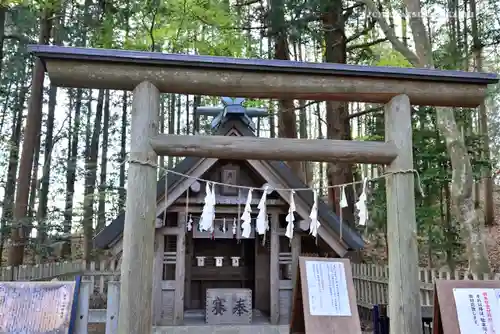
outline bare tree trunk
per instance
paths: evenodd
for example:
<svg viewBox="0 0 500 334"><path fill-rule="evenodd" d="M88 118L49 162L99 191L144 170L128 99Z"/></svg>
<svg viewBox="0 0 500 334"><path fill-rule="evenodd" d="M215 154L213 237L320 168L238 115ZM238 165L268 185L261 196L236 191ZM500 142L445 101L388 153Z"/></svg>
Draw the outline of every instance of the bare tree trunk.
<svg viewBox="0 0 500 334"><path fill-rule="evenodd" d="M11 221L13 216L13 210L16 181L16 174L18 166L19 149L20 145L24 105L28 88L24 86L22 81L13 111L13 117L11 137L9 142L10 146L7 174L7 180L6 180L2 214L0 228L0 266L3 258L4 242L6 238L7 222Z"/></svg>
<svg viewBox="0 0 500 334"><path fill-rule="evenodd" d="M100 179L99 195L98 214L98 221L96 229L96 233L100 231L105 227L106 219L106 194L107 188L106 184L107 180L107 166L108 156L107 158L108 150L109 132L110 110L110 95L109 90L106 90L105 95L104 109L102 139L102 143Z"/></svg>
<svg viewBox="0 0 500 334"><path fill-rule="evenodd" d="M452 167L452 177L451 194L453 205L453 212L461 226L464 238L467 242L467 253L470 270L478 274L490 272L484 229L484 223L478 216L474 207L473 190L473 179L472 168L469 155L460 131L458 128L452 108L437 108L437 123L440 131L445 138ZM396 50L402 53L414 66L434 68L431 45L421 15L415 15L421 12L420 0L404 0L408 12L413 13L410 17L409 23L413 36L417 53L416 55L399 40L392 29L388 25L383 16L378 12L377 5L371 0L362 0L377 19L381 28Z"/></svg>
<svg viewBox="0 0 500 334"><path fill-rule="evenodd" d="M30 236L33 230L33 224L35 213L36 198L37 198L39 184L38 179L38 174L40 155L40 136L38 136L36 142L35 150L33 158L32 174L31 178L29 200L27 216L28 219L26 221L27 225L24 233L27 239ZM44 247L43 245L37 245L38 251Z"/></svg>
<svg viewBox="0 0 500 334"><path fill-rule="evenodd" d="M482 152L483 160L488 161L488 163L482 170L482 175L484 187L484 202L485 224L490 226L494 224L493 182L492 172L490 163L491 159L489 146L490 142L488 131L488 119L487 115L486 104L483 102L479 107L479 133L481 134L483 147ZM476 4L476 0L469 0L471 16L471 28L473 48L473 52L475 63L475 68L477 72L483 72L483 58L482 54L483 48L483 44L480 39L478 28ZM476 197L480 197L478 192Z"/></svg>
<svg viewBox="0 0 500 334"><path fill-rule="evenodd" d="M165 133L165 115L166 111L165 100L165 95L161 95L160 104L159 128L160 133ZM160 155L159 160L159 165L158 174L158 178L162 177L163 173L163 169L165 168L165 157Z"/></svg>
<svg viewBox="0 0 500 334"><path fill-rule="evenodd" d="M74 124L71 143L71 154L68 160L66 180L66 193L64 219L64 234L71 236L71 232L73 217L74 195L78 157L78 153L81 118L81 113L83 93L83 89L77 89L76 94L75 109ZM85 47L87 43L87 33L90 26L91 26L92 16L91 10L92 0L85 0L84 5L83 21L84 23L81 36L81 46ZM65 243L62 250L61 255L64 257L71 257L71 243ZM89 99L91 99L91 92L89 92Z"/></svg>
<svg viewBox="0 0 500 334"><path fill-rule="evenodd" d="M297 138L297 122L295 110L295 105L293 100L279 100L278 127L278 137L283 138ZM290 60L289 57L288 43L284 35L280 34L275 43L275 59ZM306 177L302 168L302 163L299 161L288 161L287 163L294 172L304 181L306 181Z"/></svg>
<svg viewBox="0 0 500 334"><path fill-rule="evenodd" d="M94 209L95 188L97 176L97 165L99 142L99 138L101 130L102 117L103 113L104 91L102 88L98 94L98 99L95 117L93 127L92 133L86 132L89 134L86 147L85 166L85 182L83 206L83 216L82 223L84 235L83 258L88 264L91 260L93 244L92 240L94 233L93 223ZM91 110L90 106L92 99L89 99L88 115L88 119L90 119ZM87 124L87 131L90 131L90 124Z"/></svg>
<svg viewBox="0 0 500 334"><path fill-rule="evenodd" d="M4 57L3 51L5 36L5 26L6 14L8 9L6 6L2 5L0 7L0 79L2 74L3 66L3 55ZM1 262L1 258L0 256L0 260Z"/></svg>
<svg viewBox="0 0 500 334"><path fill-rule="evenodd" d="M57 91L57 87L51 86L49 93L48 110L45 141L44 146L44 163L42 171L41 184L41 188L39 194L39 202L37 210L37 241L39 245L45 245L47 240L47 229L46 222L48 207L48 197L50 181L51 163L51 156L53 144L54 116L55 112ZM43 251L38 255L42 261L47 255L45 251Z"/></svg>
<svg viewBox="0 0 500 334"><path fill-rule="evenodd" d="M118 204L119 212L123 211L124 209L126 198L125 182L126 178L125 173L126 151L126 140L127 118L128 96L128 92L123 90L122 105L121 124L120 151L120 157L119 180L119 202ZM127 2L125 13L125 39L129 39L129 17L130 13L129 2Z"/></svg>
<svg viewBox="0 0 500 334"><path fill-rule="evenodd" d="M47 239L47 228L46 223L48 208L48 199L51 171L52 154L54 142L53 134L54 130L55 110L57 103L57 87L52 85L49 90L48 109L46 128L46 133L43 153L44 155L44 164L43 164L40 190L39 195L39 202L36 215L37 225L37 234L38 244L43 247L46 245ZM55 46L61 44L62 36L62 18L65 14L63 13L54 24L53 33ZM42 248L41 254L37 254L40 261L46 258L47 253L45 248Z"/></svg>
<svg viewBox="0 0 500 334"><path fill-rule="evenodd" d="M347 56L346 51L345 26L343 11L343 4L342 0L335 0L325 7L322 19L325 43L325 61L335 63L346 63ZM351 140L351 130L348 115L348 107L347 103L341 102L334 102L328 101L326 104L326 118L327 130L326 134L328 139L334 139ZM336 163L329 163L327 166L327 177L329 186L353 182L352 168L352 164ZM354 195L352 187L346 187L345 190L348 206L342 210L342 219L354 225ZM336 213L339 214L341 210L339 206L342 188L329 188L329 203Z"/></svg>
<svg viewBox="0 0 500 334"><path fill-rule="evenodd" d="M75 105L75 111L73 124L69 123L70 129L70 139L66 172L66 181L65 204L63 228L63 233L71 239L71 233L73 214L73 203L76 177L78 154L78 148L80 129L81 119L82 97L83 93L82 89L76 89ZM71 257L71 243L65 243L62 249L61 256L65 258Z"/></svg>
<svg viewBox="0 0 500 334"><path fill-rule="evenodd" d="M195 134L199 133L200 129L200 125L199 116L196 116L195 114L193 121L193 134ZM199 95L195 95L194 98L193 104L194 112L196 112L198 106L199 107L201 104L201 96Z"/></svg>
<svg viewBox="0 0 500 334"><path fill-rule="evenodd" d="M21 156L18 178L18 187L17 191L13 218L15 223L11 231L11 245L8 258L8 265L13 266L23 265L23 262L26 236L25 235L24 221L27 216L31 174L34 155L36 149L37 139L40 134L41 126L43 99L44 66L40 59L36 58L34 67L31 91L31 96L28 111L25 134ZM44 10L42 15L39 38L39 44L47 44L49 40L51 31L53 12L53 8L50 10Z"/></svg>
<svg viewBox="0 0 500 334"><path fill-rule="evenodd" d="M175 134L175 116L176 98L176 94L168 94L169 98L168 119L168 133L171 134ZM167 168L170 169L173 167L174 163L173 158L172 156L168 156L167 159Z"/></svg>
<svg viewBox="0 0 500 334"><path fill-rule="evenodd" d="M121 132L120 143L120 159L119 182L119 188L120 186L119 195L119 212L123 211L125 203L126 198L125 181L126 177L125 172L126 153L127 119L128 93L124 90L122 101L121 127L120 134Z"/></svg>

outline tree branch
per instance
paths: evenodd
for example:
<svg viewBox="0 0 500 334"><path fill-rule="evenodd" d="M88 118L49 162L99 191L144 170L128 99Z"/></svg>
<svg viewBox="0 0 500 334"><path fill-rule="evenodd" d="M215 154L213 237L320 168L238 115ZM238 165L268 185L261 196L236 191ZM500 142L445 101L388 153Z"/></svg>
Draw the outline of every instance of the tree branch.
<svg viewBox="0 0 500 334"><path fill-rule="evenodd" d="M379 112L384 110L384 107L373 107L375 108L370 108L362 111L351 114L347 116L347 119L351 119L359 117L370 113Z"/></svg>
<svg viewBox="0 0 500 334"><path fill-rule="evenodd" d="M2 39L2 42L8 39L15 40L21 43L23 42L26 43L31 43L36 44L36 42L35 42L29 38L24 36L12 35L7 35L9 34L5 35L4 35Z"/></svg>
<svg viewBox="0 0 500 334"><path fill-rule="evenodd" d="M352 45L353 46L349 46L345 49L348 51L351 51L356 49L365 48L379 44L388 40L387 38L380 38L370 42Z"/></svg>
<svg viewBox="0 0 500 334"><path fill-rule="evenodd" d="M241 7L250 5L260 2L260 0L248 0L248 1L241 3L237 3L233 6L236 7Z"/></svg>
<svg viewBox="0 0 500 334"><path fill-rule="evenodd" d="M267 26L252 27L244 26L240 27L232 26L223 26L210 22L204 18L198 15L194 14L193 15L194 17L202 23L212 27L215 28L223 30L242 30L246 31L255 30L264 30L268 28Z"/></svg>
<svg viewBox="0 0 500 334"><path fill-rule="evenodd" d="M363 7L364 5L363 3L359 2L351 6L344 9L344 13L343 15L344 21L347 21L353 13L355 8Z"/></svg>
<svg viewBox="0 0 500 334"><path fill-rule="evenodd" d="M411 64L415 66L419 66L420 62L416 54L405 45L396 35L393 28L392 29L385 19L382 14L378 9L377 6L373 0L359 0L365 4L368 10L374 18L378 23L381 29L396 51L400 52Z"/></svg>
<svg viewBox="0 0 500 334"><path fill-rule="evenodd" d="M355 40L364 35L368 34L374 27L376 23L376 20L372 19L365 28L357 32L348 38L347 39L346 43L348 43Z"/></svg>

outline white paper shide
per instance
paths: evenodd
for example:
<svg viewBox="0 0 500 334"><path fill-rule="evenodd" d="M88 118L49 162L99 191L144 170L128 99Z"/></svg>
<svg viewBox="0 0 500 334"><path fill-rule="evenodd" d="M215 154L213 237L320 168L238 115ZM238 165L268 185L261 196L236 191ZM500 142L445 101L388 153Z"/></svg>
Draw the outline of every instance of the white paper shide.
<svg viewBox="0 0 500 334"><path fill-rule="evenodd" d="M241 227L242 231L241 235L245 238L249 238L251 233L251 210L252 194L252 190L251 188L248 192L247 198L243 213L240 218L242 222Z"/></svg>
<svg viewBox="0 0 500 334"><path fill-rule="evenodd" d="M259 211L256 222L256 230L259 235L264 235L269 228L268 218L267 214L266 203L267 197L268 185L265 185L262 196L259 202L258 207Z"/></svg>
<svg viewBox="0 0 500 334"><path fill-rule="evenodd" d="M316 237L320 224L318 220L318 203L317 205L318 198L318 194L315 190L313 193L314 199L313 205L311 209L311 212L309 216L310 220L310 228L309 226L310 234L314 237Z"/></svg>
<svg viewBox="0 0 500 334"><path fill-rule="evenodd" d="M313 316L352 316L347 286L344 263L340 262L314 261L306 261L306 273L310 314Z"/></svg>

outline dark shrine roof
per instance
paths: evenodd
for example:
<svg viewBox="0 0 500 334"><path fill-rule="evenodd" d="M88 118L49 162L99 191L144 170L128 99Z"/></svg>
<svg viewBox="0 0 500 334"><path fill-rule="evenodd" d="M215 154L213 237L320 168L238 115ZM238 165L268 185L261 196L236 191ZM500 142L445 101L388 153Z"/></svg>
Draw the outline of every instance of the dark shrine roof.
<svg viewBox="0 0 500 334"><path fill-rule="evenodd" d="M353 250L357 250L364 247L364 241L358 232L346 223L342 224L339 218L324 201L318 199L318 216L319 220L335 233L340 236L340 229L342 229L342 240L348 245L348 249ZM125 213L123 212L111 222L111 223L95 236L94 241L96 247L101 248L108 248L112 242L122 235L124 227ZM278 177L284 181L286 187L295 189L300 188L307 188L303 181L298 177L286 163L279 161L265 161L268 165ZM234 128L244 136L256 136L238 117L231 117L232 122L227 122L228 126L220 126L215 133L217 135L227 135L230 130ZM175 166L174 171L182 174L186 174L204 158L190 157L186 157ZM299 191L295 194L311 209L314 200L312 191ZM165 175L157 183L157 198L158 200L165 194ZM171 187L183 177L173 173L167 174L167 188Z"/></svg>
<svg viewBox="0 0 500 334"><path fill-rule="evenodd" d="M262 71L269 72L299 74L303 73L311 75L331 75L351 77L395 79L405 80L434 81L453 83L480 84L484 85L498 83L499 77L495 74L491 73L428 69L422 68L408 68L327 63L318 63L281 60L247 59L216 56L208 56L181 54L110 49L84 48L47 45L28 45L28 51L43 59L85 61L94 61L120 63L128 63L133 62L138 65L177 66L216 69L228 69L257 72Z"/></svg>

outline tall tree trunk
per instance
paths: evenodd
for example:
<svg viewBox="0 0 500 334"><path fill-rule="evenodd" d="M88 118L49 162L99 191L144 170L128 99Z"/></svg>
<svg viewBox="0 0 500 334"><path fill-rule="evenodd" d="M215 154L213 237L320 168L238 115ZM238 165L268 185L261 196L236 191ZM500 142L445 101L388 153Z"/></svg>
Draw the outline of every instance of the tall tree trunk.
<svg viewBox="0 0 500 334"><path fill-rule="evenodd" d="M169 99L168 120L168 133L171 134L175 134L175 118L176 112L175 114L176 100L176 94L169 94ZM172 156L168 156L167 159L167 168L170 169L173 167L174 163L173 158Z"/></svg>
<svg viewBox="0 0 500 334"><path fill-rule="evenodd" d="M47 226L46 222L48 207L48 195L49 191L52 155L53 143L54 118L56 105L57 87L51 85L49 92L48 110L45 141L44 146L44 164L42 170L41 185L39 195L39 201L36 218L37 222L37 243L42 246L47 244ZM42 251L39 255L41 261L47 256L46 252L42 250Z"/></svg>
<svg viewBox="0 0 500 334"><path fill-rule="evenodd" d="M96 233L100 231L105 227L106 219L106 193L107 189L106 185L107 175L107 166L108 156L107 158L108 151L109 131L110 109L110 95L109 90L106 90L105 95L102 138L102 143L100 179L99 195L98 214L98 221L96 229Z"/></svg>
<svg viewBox="0 0 500 334"><path fill-rule="evenodd" d="M97 176L97 165L99 142L99 138L101 130L102 117L103 113L104 91L102 88L98 94L98 98L96 112L92 131L90 136L90 123L87 124L87 131L88 136L87 140L85 162L85 179L83 207L83 216L82 223L84 235L83 258L88 264L91 260L92 253L93 226L94 206L95 188ZM90 106L92 98L89 99L88 115L88 119L90 119L91 110Z"/></svg>
<svg viewBox="0 0 500 334"><path fill-rule="evenodd" d="M45 140L43 153L44 155L44 162L42 170L41 183L39 195L39 200L36 217L37 223L37 240L38 245L42 246L41 253L37 254L40 261L46 258L47 253L45 248L43 248L47 242L47 233L48 231L46 222L48 209L48 199L51 171L52 154L54 142L53 136L55 116L55 110L57 102L57 87L52 84L49 90L48 109ZM62 26L61 26L63 14L62 14L54 25L53 33L55 45L60 45L62 40Z"/></svg>
<svg viewBox="0 0 500 334"><path fill-rule="evenodd" d="M33 73L30 102L29 104L26 127L21 156L18 178L18 187L17 191L13 218L15 223L11 231L11 245L8 258L8 265L13 266L23 265L23 261L26 235L25 234L24 221L27 216L31 174L34 155L37 144L37 139L40 134L41 126L43 100L44 66L40 59L36 57ZM53 8L43 10L40 26L39 44L47 44L49 40L51 30L53 14Z"/></svg>
<svg viewBox="0 0 500 334"><path fill-rule="evenodd" d="M20 145L23 120L23 112L28 88L21 83L13 112L12 130L10 140L10 147L7 174L7 180L6 180L2 214L0 228L0 266L2 263L4 246L5 236L6 238L7 222L12 221L13 213L14 199L16 183L16 174L18 166L19 150Z"/></svg>
<svg viewBox="0 0 500 334"><path fill-rule="evenodd" d="M75 111L73 124L69 123L70 129L70 146L68 154L66 173L65 209L64 212L63 233L71 239L71 233L73 214L73 203L75 187L78 156L78 146L79 140L81 119L82 97L83 93L82 89L77 89L76 92L74 107ZM67 258L71 257L71 243L64 243L61 254L62 258Z"/></svg>
<svg viewBox="0 0 500 334"><path fill-rule="evenodd" d="M119 183L119 200L118 207L120 213L124 210L126 198L125 181L126 181L125 168L126 156L127 118L128 96L128 92L123 90L122 103L122 107L120 137L120 154ZM129 29L130 25L129 22L130 12L129 3L128 1L125 10L125 41L129 41Z"/></svg>
<svg viewBox="0 0 500 334"><path fill-rule="evenodd" d="M6 16L8 8L6 6L2 5L0 7L0 80L1 78L3 67L3 58L4 54L3 51L5 36L5 24ZM1 261L1 256L0 259Z"/></svg>
<svg viewBox="0 0 500 334"><path fill-rule="evenodd" d="M123 93L122 102L121 127L120 134L121 132L120 141L120 158L119 181L119 204L118 202L120 212L123 211L125 203L126 197L125 182L126 178L125 171L126 153L127 123L127 118L128 96L128 92L124 91Z"/></svg>
<svg viewBox="0 0 500 334"><path fill-rule="evenodd" d="M488 131L488 119L487 115L486 104L483 102L479 107L479 133L481 134L483 147L482 152L482 158L489 163L482 169L482 175L484 186L484 203L485 225L493 225L494 221L493 185L490 150L489 145L490 141ZM469 0L471 17L471 26L473 53L475 64L475 68L477 72L483 72L483 58L482 54L483 48L483 44L480 39L480 35L478 27L477 17L476 0ZM479 192L476 196L479 197Z"/></svg>
<svg viewBox="0 0 500 334"><path fill-rule="evenodd" d="M64 218L63 229L65 235L71 235L71 231L73 218L74 196L76 177L78 158L79 137L80 135L81 113L83 93L82 89L76 89L75 109L74 122L71 143L71 154L67 164L66 187L66 192ZM84 25L81 32L81 39L80 46L86 47L87 43L87 34L92 22L92 0L85 0L83 18ZM71 243L65 243L62 250L61 255L64 257L71 257ZM89 99L91 99L91 92L89 92Z"/></svg>
<svg viewBox="0 0 500 334"><path fill-rule="evenodd" d="M437 108L436 114L439 129L445 138L452 167L452 176L451 195L453 203L453 212L463 231L463 236L467 243L467 254L470 270L478 274L490 272L484 229L484 224L478 216L474 206L473 191L473 176L470 158L462 136L456 122L454 113L452 108ZM416 50L416 55L399 40L378 10L377 5L371 0L362 0L378 21L381 28L396 50L400 52L415 66L421 67L434 68L431 45L421 15L415 15L421 12L420 0L404 0L408 12L413 13L410 17L409 24L412 32Z"/></svg>
<svg viewBox="0 0 500 334"><path fill-rule="evenodd" d="M325 44L325 61L333 63L346 63L346 51L345 24L343 14L343 5L342 0L335 0L327 5L322 16ZM328 139L351 140L351 132L348 114L348 103L327 101L326 104L326 119L327 129L326 134ZM353 181L352 164L338 163L329 163L327 166L327 177L329 186L348 183ZM345 192L349 206L342 210L342 219L354 225L354 196L352 187L346 187ZM339 206L342 190L341 188L329 188L329 203L336 213L340 215L340 206Z"/></svg>
<svg viewBox="0 0 500 334"><path fill-rule="evenodd" d="M279 100L278 127L278 137L283 138L297 138L297 122L295 110L295 105L293 100ZM282 32L276 37L275 48L275 59L286 60L290 60L289 55L288 43L286 35ZM304 181L306 181L302 168L302 163L299 161L289 161L287 163L294 172Z"/></svg>
<svg viewBox="0 0 500 334"><path fill-rule="evenodd" d="M160 108L159 127L160 133L165 133L165 125L166 103L166 95L161 95L160 104ZM160 155L159 160L158 178L162 177L163 173L164 173L165 163L165 157Z"/></svg>
<svg viewBox="0 0 500 334"><path fill-rule="evenodd" d="M269 25L271 30L269 34L272 38L274 42L274 58L282 60L290 60L285 19L285 8L283 0L274 0L270 2L270 21ZM295 105L293 100L279 100L278 125L278 136L285 138L297 138L297 129L295 109ZM300 161L294 161L286 163L291 167L291 169L304 180L305 176L303 175Z"/></svg>
<svg viewBox="0 0 500 334"><path fill-rule="evenodd" d="M200 129L200 120L198 115L194 114L193 125L193 134L195 134L199 133ZM195 114L198 106L199 107L201 104L201 96L199 95L195 95L194 97L193 104L193 108Z"/></svg>
<svg viewBox="0 0 500 334"><path fill-rule="evenodd" d="M40 136L38 136L36 143L33 159L32 173L30 185L30 189L28 209L27 216L27 224L25 234L26 238L29 238L33 230L33 224L35 213L36 198L37 196L39 185L38 178L38 174L40 155ZM42 245L37 245L41 250L44 246Z"/></svg>

